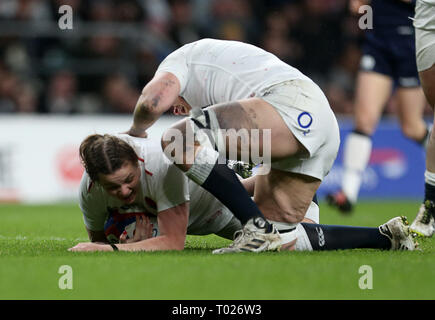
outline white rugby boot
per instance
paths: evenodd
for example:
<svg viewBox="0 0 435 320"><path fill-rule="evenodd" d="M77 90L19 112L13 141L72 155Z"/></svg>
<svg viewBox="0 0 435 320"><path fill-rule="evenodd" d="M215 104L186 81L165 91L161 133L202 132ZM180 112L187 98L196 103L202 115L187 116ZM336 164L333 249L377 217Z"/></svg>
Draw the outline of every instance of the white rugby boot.
<svg viewBox="0 0 435 320"><path fill-rule="evenodd" d="M415 239L411 233L409 226L409 222L405 216L396 217L383 224L378 227L380 233L388 237L391 241L391 250L415 250L417 243Z"/></svg>
<svg viewBox="0 0 435 320"><path fill-rule="evenodd" d="M249 220L242 229L235 233L233 242L229 247L217 249L213 251L213 254L222 254L228 253L249 252L276 251L280 250L282 243L280 235L274 225L267 222L262 217L257 217Z"/></svg>
<svg viewBox="0 0 435 320"><path fill-rule="evenodd" d="M427 200L421 205L416 217L412 223L410 227L411 231L422 237L430 237L434 234L435 230L435 218L434 220L435 205L431 200Z"/></svg>

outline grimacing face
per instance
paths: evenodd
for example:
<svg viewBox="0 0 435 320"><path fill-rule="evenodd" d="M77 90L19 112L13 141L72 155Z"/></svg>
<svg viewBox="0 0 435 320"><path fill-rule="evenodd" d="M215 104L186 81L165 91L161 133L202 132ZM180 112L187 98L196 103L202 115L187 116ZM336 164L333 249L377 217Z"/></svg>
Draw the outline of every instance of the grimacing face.
<svg viewBox="0 0 435 320"><path fill-rule="evenodd" d="M174 103L171 108L171 111L174 115L183 116L189 115L189 112L192 108L185 100L183 97L179 96Z"/></svg>
<svg viewBox="0 0 435 320"><path fill-rule="evenodd" d="M110 174L98 174L98 181L99 183L109 195L120 200L125 204L131 204L135 201L140 189L140 179L141 175L140 166L136 163L131 163L130 161L126 161L121 168Z"/></svg>

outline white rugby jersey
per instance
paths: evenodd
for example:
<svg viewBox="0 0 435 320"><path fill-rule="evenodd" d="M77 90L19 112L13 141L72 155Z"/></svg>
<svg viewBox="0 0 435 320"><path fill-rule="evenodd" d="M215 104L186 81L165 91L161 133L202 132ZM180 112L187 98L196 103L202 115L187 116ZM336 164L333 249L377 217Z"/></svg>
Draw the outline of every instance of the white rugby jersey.
<svg viewBox="0 0 435 320"><path fill-rule="evenodd" d="M262 96L269 86L288 80L302 79L312 81L298 70L285 63L274 55L260 48L242 42L211 39L203 39L198 41L187 44L168 55L160 65L155 73L164 72L169 72L175 75L179 81L181 86L180 95L193 107L204 107L215 104L243 99L256 96Z"/></svg>
<svg viewBox="0 0 435 320"><path fill-rule="evenodd" d="M148 139L132 137L124 134L116 135L131 145L137 153L141 170L141 189L138 193L135 202L130 205L126 205L116 198L109 196L99 184L91 181L86 171L82 177L79 193L79 205L83 215L85 225L89 230L100 231L104 229L104 224L110 213L126 214L131 213L149 213L157 217L158 212L177 206L190 200L190 209L187 233L200 235L218 232L231 220L232 216L229 210L225 207L207 191L188 179L183 172L179 169L164 155L159 142ZM156 218L150 221L156 224Z"/></svg>

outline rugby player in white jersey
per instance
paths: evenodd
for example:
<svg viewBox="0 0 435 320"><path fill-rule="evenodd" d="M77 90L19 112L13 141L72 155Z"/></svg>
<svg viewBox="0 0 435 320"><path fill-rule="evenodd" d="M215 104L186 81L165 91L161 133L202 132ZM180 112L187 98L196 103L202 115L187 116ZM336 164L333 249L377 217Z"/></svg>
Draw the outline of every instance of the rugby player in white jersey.
<svg viewBox="0 0 435 320"><path fill-rule="evenodd" d="M231 213L228 209L208 192L190 180L165 157L160 147L148 139L136 138L125 135L112 136L95 134L85 138L80 147L80 155L87 172L83 174L79 193L80 207L83 213L84 222L91 242L79 243L69 251L110 251L114 250L135 251L180 250L184 248L186 234L204 235L213 233L231 240L235 232L241 233L242 224ZM327 250L361 248L392 249L414 249L413 241L404 230L397 228L396 218L377 228L369 228L319 225L319 211L317 205L312 202L302 223L292 233L296 239L284 244L282 248L293 250ZM136 215L135 234L129 225L130 238L126 239L124 232L119 239L121 244L108 244L104 230L106 220L111 217L118 221ZM255 179L242 180L249 194L253 192ZM323 234L323 244L319 244L318 233ZM285 227L280 232L287 234Z"/></svg>
<svg viewBox="0 0 435 320"><path fill-rule="evenodd" d="M435 107L435 0L417 0L415 11L414 22L416 41L416 58L421 84L427 100L434 111ZM421 235L431 237L435 231L435 138L433 129L426 150L425 192L424 200L418 212L417 216L411 225L411 229Z"/></svg>
<svg viewBox="0 0 435 320"><path fill-rule="evenodd" d="M160 65L154 77L144 88L135 108L133 124L128 133L133 136L144 137L148 128L165 112L181 102L193 108L189 117L179 122L165 132L162 138L162 147L168 157L191 179L219 199L244 225L243 230L229 247L213 251L215 253L279 250L280 246L293 237L288 233L284 242L274 225L264 218L287 226L287 230L297 230L296 226L302 221L321 182L331 168L337 154L340 141L338 124L325 96L315 83L296 69L284 63L272 54L254 46L242 42L204 39L186 45L170 54ZM264 171L255 176L254 202L234 174L220 158L247 159L255 163L254 150L259 150ZM406 228L401 219L395 219L397 230ZM311 230L321 239L325 238L324 231ZM248 133L242 139L237 135L241 131ZM236 144L236 153L231 143L235 138ZM244 149L242 143L245 138L248 148ZM224 134L222 130L236 129ZM177 140L177 133L183 138Z"/></svg>
<svg viewBox="0 0 435 320"><path fill-rule="evenodd" d="M94 134L88 137L81 143L80 154L86 169L80 185L79 198L80 207L83 213L84 222L91 242L107 242L104 232L104 224L110 214L125 214L132 213L150 216L153 223L158 223L160 231L158 237L142 242L124 244L122 250L183 250L186 232L190 234L206 234L217 233L230 239L235 231L240 229L240 224L226 208L206 191L187 179L184 174L167 159L162 152L159 143L154 143L148 139L136 138L126 135L111 136ZM113 250L108 246L98 246L94 243L84 243L75 247L75 251L99 249Z"/></svg>

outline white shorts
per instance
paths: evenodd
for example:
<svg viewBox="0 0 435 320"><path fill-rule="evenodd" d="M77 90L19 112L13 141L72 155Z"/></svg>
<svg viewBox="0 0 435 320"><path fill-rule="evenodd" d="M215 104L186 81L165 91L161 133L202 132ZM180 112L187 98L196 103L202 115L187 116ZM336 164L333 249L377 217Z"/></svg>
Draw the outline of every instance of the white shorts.
<svg viewBox="0 0 435 320"><path fill-rule="evenodd" d="M415 11L414 21L413 24L415 28L416 46L416 52L417 68L419 72L429 69L435 64L435 6L421 1L417 1Z"/></svg>
<svg viewBox="0 0 435 320"><path fill-rule="evenodd" d="M262 94L261 98L273 106L279 113L292 133L296 138L309 152L309 156L305 157L292 157L278 161L272 163L272 167L279 170L303 174L322 180L329 172L336 158L339 149L340 141L339 127L335 116L323 92L314 82L307 80L290 80L272 86L266 89Z"/></svg>

